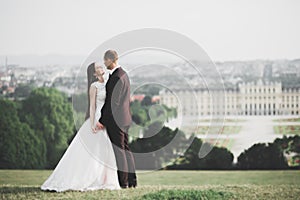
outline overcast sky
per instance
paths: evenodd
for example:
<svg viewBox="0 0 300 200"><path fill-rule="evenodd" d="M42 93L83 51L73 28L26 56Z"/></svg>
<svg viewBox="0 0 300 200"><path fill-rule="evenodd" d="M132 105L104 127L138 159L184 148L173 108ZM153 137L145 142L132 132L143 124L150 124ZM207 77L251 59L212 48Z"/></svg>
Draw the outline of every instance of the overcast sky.
<svg viewBox="0 0 300 200"><path fill-rule="evenodd" d="M247 1L237 0L221 0L193 1L187 0L183 1L169 0L133 0L118 1L107 0L103 1L95 0L0 0L0 55L33 54L43 55L47 54L80 55L86 56L104 41L123 32L141 28L165 28L185 35L199 44L214 61L234 60L300 58L300 0L251 0Z"/></svg>

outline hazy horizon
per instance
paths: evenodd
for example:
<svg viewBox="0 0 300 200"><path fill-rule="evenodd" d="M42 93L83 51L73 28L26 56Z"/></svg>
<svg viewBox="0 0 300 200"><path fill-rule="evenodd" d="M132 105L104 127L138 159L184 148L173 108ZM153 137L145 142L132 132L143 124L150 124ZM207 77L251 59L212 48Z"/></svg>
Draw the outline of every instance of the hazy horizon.
<svg viewBox="0 0 300 200"><path fill-rule="evenodd" d="M94 0L80 1L75 2L70 0L63 1L53 0L40 1L36 0L1 0L0 5L0 24L1 28L0 39L0 55L51 55L56 54L69 56L80 55L86 57L98 46L112 37L128 31L144 28L156 28L172 30L188 37L200 45L213 61L236 61L264 59L270 60L285 59L298 59L300 50L300 11L300 1L292 0L263 0L239 1L229 0L219 1L215 0L207 1L201 1L177 2L169 0L157 2L155 1L147 2L135 0L116 2L106 1L102 2Z"/></svg>
<svg viewBox="0 0 300 200"><path fill-rule="evenodd" d="M21 54L19 55L0 55L0 66L5 66L5 61L7 56L8 60L8 64L16 65L35 66L42 65L42 63L45 63L45 65L81 65L87 58L87 56L81 55L77 55L55 54L46 54L42 55L34 54ZM241 62L264 61L284 61L299 60L300 56L297 58L291 59L285 58L279 59L263 59L263 58L239 60L211 60L215 63L237 62ZM135 61L132 59L120 59L119 63L124 64L130 63L143 64L143 62L139 60L140 61ZM182 61L176 61L172 60L168 61L166 59L162 58L161 59L162 64L171 64L180 62ZM147 59L146 58L144 64L151 64L151 59ZM101 58L99 55L99 60L101 63ZM157 61L155 62L159 62L159 60ZM47 58L47 60L44 59Z"/></svg>

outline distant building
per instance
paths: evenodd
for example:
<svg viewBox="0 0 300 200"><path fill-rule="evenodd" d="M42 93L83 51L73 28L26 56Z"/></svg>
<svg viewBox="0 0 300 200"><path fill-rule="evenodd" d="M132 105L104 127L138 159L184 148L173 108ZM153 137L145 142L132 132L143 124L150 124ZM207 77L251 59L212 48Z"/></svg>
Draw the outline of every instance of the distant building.
<svg viewBox="0 0 300 200"><path fill-rule="evenodd" d="M135 95L132 95L130 99L131 103L132 102L136 100L141 102L144 98L146 96L143 94L139 94Z"/></svg>
<svg viewBox="0 0 300 200"><path fill-rule="evenodd" d="M130 99L131 103L132 102L136 100L140 102L143 101L146 95L142 94L134 94L136 95L132 95ZM152 103L156 103L160 102L160 96L156 95L152 97L151 100Z"/></svg>
<svg viewBox="0 0 300 200"><path fill-rule="evenodd" d="M159 95L155 95L156 96L153 96L151 101L153 102L151 103L156 103L160 102L160 96Z"/></svg>
<svg viewBox="0 0 300 200"><path fill-rule="evenodd" d="M11 76L6 73L2 72L4 73L0 73L0 81L2 81L5 82L3 81L10 82L11 80Z"/></svg>
<svg viewBox="0 0 300 200"><path fill-rule="evenodd" d="M210 91L206 89L188 90L180 89L182 90L168 91L162 91L160 94L160 102L169 107L173 107L179 109L183 116L204 115L299 115L300 110L299 105L300 91L300 87L288 87L282 86L281 82L264 80L265 79L258 79L260 80L249 82L244 82L238 83L236 88L226 88L224 92L220 90L212 90ZM218 97L221 103L212 103L212 94ZM193 99L199 102L195 103L192 102ZM179 103L178 99L184 99ZM182 98L178 98L178 96L184 97Z"/></svg>
<svg viewBox="0 0 300 200"><path fill-rule="evenodd" d="M239 96L240 96L239 100L240 108L240 114L245 115L278 115L282 114L281 106L282 102L282 87L281 82L272 82L260 79L255 82L242 83L239 85L240 91Z"/></svg>

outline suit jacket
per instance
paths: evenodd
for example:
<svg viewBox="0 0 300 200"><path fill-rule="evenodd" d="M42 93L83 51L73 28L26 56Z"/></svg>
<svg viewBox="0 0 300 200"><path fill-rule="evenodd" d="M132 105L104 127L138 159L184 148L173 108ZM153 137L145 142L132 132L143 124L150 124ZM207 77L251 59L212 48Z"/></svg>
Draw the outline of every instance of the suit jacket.
<svg viewBox="0 0 300 200"><path fill-rule="evenodd" d="M127 126L131 125L132 121L130 109L130 83L129 78L126 72L119 66L110 76L106 84L106 96L104 104L101 110L101 116L99 120L104 126L115 125L122 129Z"/></svg>

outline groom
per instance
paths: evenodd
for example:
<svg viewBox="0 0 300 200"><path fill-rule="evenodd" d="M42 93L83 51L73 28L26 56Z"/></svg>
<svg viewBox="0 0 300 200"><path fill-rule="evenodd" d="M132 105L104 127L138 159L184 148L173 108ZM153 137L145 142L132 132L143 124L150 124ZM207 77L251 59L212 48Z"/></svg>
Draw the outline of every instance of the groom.
<svg viewBox="0 0 300 200"><path fill-rule="evenodd" d="M129 148L128 143L128 132L130 125L132 121L130 110L130 82L127 74L117 62L118 58L117 52L113 50L109 50L105 52L104 59L104 63L107 68L110 72L109 78L106 84L106 96L104 104L101 110L101 117L96 125L100 129L106 128L107 132L112 143L113 149L116 157L116 161L118 169L118 175L119 183L122 188L132 187L136 187L137 183L135 171L135 167L134 158Z"/></svg>

